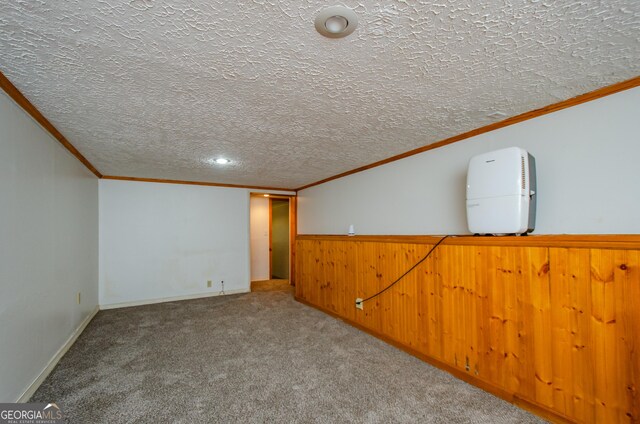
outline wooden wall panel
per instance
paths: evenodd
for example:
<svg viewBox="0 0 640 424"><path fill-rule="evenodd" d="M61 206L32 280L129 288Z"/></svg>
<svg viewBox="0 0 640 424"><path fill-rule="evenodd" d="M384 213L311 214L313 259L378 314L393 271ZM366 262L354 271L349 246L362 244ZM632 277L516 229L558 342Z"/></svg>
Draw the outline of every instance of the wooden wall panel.
<svg viewBox="0 0 640 424"><path fill-rule="evenodd" d="M550 265L550 259L548 249L544 248L519 248L520 254L519 260L521 269L523 282L523 289L517 290L519 301L522 306L518 320L520 322L519 343L523 352L520 359L520 385L517 392L521 397L539 402L542 406L552 406L553 389L550 384L552 380L552 363L551 348L553 340L551 330Z"/></svg>
<svg viewBox="0 0 640 424"><path fill-rule="evenodd" d="M418 349L419 341L419 329L418 300L420 283L416 274L412 273L401 280L391 289L379 296L380 308L380 322L379 329L383 334L414 349ZM379 273L380 277L378 284L379 290L398 278L417 261L426 254L428 246L408 244L401 244L398 249L385 255L381 250L386 250L384 244L376 243L378 253L384 260L385 265ZM375 294L368 291L367 295Z"/></svg>
<svg viewBox="0 0 640 424"><path fill-rule="evenodd" d="M438 247L430 257L389 290L364 304L364 310L355 309L355 299L367 297L386 287L425 255L438 240L395 237L386 242L383 237L347 237L298 236L296 298L336 315L509 400L556 419L592 423L640 422L640 246L634 236L621 237L610 244L594 236L568 237L565 247L559 239L543 238L539 247L529 238L520 245L514 241L497 238L493 245L484 238L476 246L468 238L450 239Z"/></svg>
<svg viewBox="0 0 640 424"><path fill-rule="evenodd" d="M431 258L423 266L419 267L413 271L417 276L418 292L417 306L418 324L418 337L416 349L423 354L439 359L441 359L443 354L442 349L442 288L440 284L435 264L438 264L438 252L434 251ZM432 245L425 245L425 254L434 246Z"/></svg>
<svg viewBox="0 0 640 424"><path fill-rule="evenodd" d="M553 398L547 404L567 415L576 417L580 421L591 422L595 421L593 400L594 388L593 372L590 370L593 356L593 345L590 341L591 300L590 249L575 249L551 248L550 253L553 270L551 277L551 315L552 325L550 333L552 337L552 347L547 354L551 355L549 359L553 370Z"/></svg>
<svg viewBox="0 0 640 424"><path fill-rule="evenodd" d="M618 422L632 417L638 420L638 398L637 387L640 382L638 373L640 357L638 353L640 338L639 326L640 318L640 274L638 270L640 263L638 252L591 250L591 323L593 354L596 420L600 422Z"/></svg>

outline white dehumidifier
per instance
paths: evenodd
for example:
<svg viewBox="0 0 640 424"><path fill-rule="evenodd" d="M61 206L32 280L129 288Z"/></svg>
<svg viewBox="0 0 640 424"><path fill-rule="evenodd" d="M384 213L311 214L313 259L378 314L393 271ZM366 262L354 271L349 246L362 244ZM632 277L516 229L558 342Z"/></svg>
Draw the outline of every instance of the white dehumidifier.
<svg viewBox="0 0 640 424"><path fill-rule="evenodd" d="M536 210L536 181L535 158L525 150L517 147L511 147L486 153L473 157L469 163L467 178L466 201L468 228L473 234L492 234L496 235L513 234L526 234L534 230Z"/></svg>

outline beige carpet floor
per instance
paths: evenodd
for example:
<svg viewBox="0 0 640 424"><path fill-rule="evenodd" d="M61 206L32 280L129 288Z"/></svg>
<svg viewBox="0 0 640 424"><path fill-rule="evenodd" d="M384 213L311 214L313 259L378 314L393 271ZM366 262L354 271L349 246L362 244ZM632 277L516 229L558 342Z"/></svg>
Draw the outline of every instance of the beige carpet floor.
<svg viewBox="0 0 640 424"><path fill-rule="evenodd" d="M32 402L58 402L70 423L321 423L533 423L542 421L518 408L449 375L332 317L294 301L289 292L268 291L103 311L98 314L32 398Z"/></svg>

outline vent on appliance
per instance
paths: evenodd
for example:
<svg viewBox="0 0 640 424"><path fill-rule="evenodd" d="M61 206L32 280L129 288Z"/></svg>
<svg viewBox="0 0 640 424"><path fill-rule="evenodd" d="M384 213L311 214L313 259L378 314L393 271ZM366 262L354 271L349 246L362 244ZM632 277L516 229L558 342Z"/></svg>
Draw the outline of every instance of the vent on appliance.
<svg viewBox="0 0 640 424"><path fill-rule="evenodd" d="M521 156L521 186L522 190L525 190L526 188L526 183L525 164L525 157L523 156Z"/></svg>

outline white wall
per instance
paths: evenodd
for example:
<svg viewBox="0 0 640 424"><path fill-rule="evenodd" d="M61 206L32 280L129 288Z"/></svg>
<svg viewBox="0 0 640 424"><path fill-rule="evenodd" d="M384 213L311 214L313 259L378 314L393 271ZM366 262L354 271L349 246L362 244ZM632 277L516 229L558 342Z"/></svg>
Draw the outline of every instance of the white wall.
<svg viewBox="0 0 640 424"><path fill-rule="evenodd" d="M0 402L15 402L41 373L76 329L96 308L98 301L98 179L0 90L0 218L0 347ZM76 302L77 292L81 292L81 305Z"/></svg>
<svg viewBox="0 0 640 424"><path fill-rule="evenodd" d="M215 187L104 180L100 180L100 305L107 305L146 301L219 292L223 280L225 291L249 290L249 199L247 190ZM214 282L212 288L207 288L207 280Z"/></svg>
<svg viewBox="0 0 640 424"><path fill-rule="evenodd" d="M526 149L536 157L538 180L538 208L535 234L640 234L640 165L640 88L635 88L471 138L445 147L429 151L298 192L298 234L347 234L348 224L355 224L356 234L467 234L465 203L466 168L471 157L480 153L511 146L518 146Z"/></svg>
<svg viewBox="0 0 640 424"><path fill-rule="evenodd" d="M100 305L105 307L211 295L220 292L223 280L225 293L250 290L249 191L245 189L109 180L100 180ZM207 288L207 280L213 281L213 287Z"/></svg>
<svg viewBox="0 0 640 424"><path fill-rule="evenodd" d="M250 204L250 223L251 245L251 281L270 280L269 269L269 199L264 197L251 197Z"/></svg>

